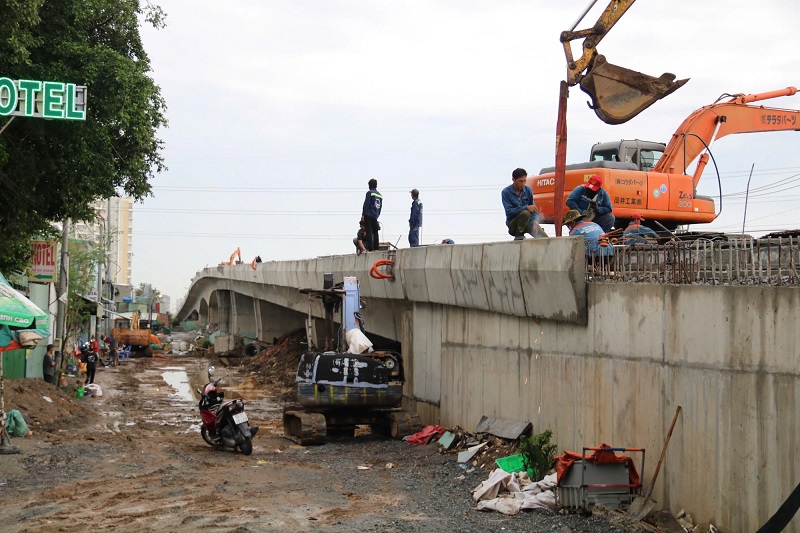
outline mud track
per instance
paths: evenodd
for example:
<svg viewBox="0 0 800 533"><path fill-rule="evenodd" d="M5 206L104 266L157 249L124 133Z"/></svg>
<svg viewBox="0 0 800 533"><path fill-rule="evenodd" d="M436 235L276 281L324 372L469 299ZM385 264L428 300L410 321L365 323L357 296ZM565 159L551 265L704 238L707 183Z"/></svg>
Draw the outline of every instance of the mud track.
<svg viewBox="0 0 800 533"><path fill-rule="evenodd" d="M603 532L626 531L597 517L561 516L551 513L525 513L512 517L475 511L468 491L488 476L481 469L468 473L458 467L453 457L438 455L435 445L411 447L396 441L387 441L365 434L306 449L282 437L279 400L281 392L242 388L251 422L261 427L251 456L211 448L200 438L198 405L188 389L200 386L208 361L191 357L170 359L137 359L116 368L98 369L97 381L104 389L103 397L69 402L43 382L16 396L17 401L33 405L48 386L62 417L33 424L34 437L14 440L23 452L18 455L0 455L0 530L8 532L29 531L177 531L213 529L223 531L427 531L550 531ZM219 369L229 387L241 384L249 376L241 370Z"/></svg>

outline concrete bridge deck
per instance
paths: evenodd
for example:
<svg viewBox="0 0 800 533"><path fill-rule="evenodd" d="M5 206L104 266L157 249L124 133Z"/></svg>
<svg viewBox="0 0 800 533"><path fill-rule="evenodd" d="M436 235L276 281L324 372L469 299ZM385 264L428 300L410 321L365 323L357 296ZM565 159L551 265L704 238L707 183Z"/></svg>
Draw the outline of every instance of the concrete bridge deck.
<svg viewBox="0 0 800 533"><path fill-rule="evenodd" d="M323 273L332 272L337 282L345 275L356 275L361 283L367 332L401 342L408 378L404 392L407 403L419 412L424 422L473 428L482 415L531 421L537 433L551 428L560 451L601 444L648 448L646 479L650 477L677 404L683 406L654 495L661 506L689 511L699 521L710 521L725 531L756 531L800 482L799 433L800 291L797 287L641 284L613 282L587 283L582 239L564 238L516 242L400 249L394 257L395 281L371 279L368 270L385 252L290 261L211 267L197 273L178 318L219 324L222 330L270 339L303 324L309 309L307 297L298 293L299 288L321 286ZM314 303L312 316L323 317L322 304Z"/></svg>

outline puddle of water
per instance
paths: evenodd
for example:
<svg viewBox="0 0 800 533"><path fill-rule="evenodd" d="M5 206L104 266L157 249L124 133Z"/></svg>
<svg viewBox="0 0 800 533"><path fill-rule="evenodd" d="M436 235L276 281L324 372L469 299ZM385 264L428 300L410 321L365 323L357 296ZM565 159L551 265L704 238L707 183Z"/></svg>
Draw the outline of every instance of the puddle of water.
<svg viewBox="0 0 800 533"><path fill-rule="evenodd" d="M179 370L173 370L162 372L162 377L167 384L168 384L176 391L174 395L182 399L190 401L194 401L195 397L188 380L188 376L185 370L181 369Z"/></svg>

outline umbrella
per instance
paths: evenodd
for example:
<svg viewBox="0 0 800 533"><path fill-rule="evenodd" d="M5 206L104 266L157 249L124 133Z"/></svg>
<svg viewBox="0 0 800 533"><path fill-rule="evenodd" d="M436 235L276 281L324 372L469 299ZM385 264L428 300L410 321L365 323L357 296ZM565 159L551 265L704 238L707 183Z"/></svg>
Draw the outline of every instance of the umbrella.
<svg viewBox="0 0 800 533"><path fill-rule="evenodd" d="M16 327L27 328L36 323L37 327L46 327L47 323L48 315L21 293L12 287L0 273L0 324Z"/></svg>
<svg viewBox="0 0 800 533"><path fill-rule="evenodd" d="M42 328L47 327L48 315L26 297L10 285L2 274L0 274L0 326L7 326L21 328L27 328L33 325ZM6 445L4 395L2 360L2 354L0 354L0 453L18 453L18 448ZM0 346L0 353L5 349L12 349L17 347L16 343L8 336L4 336L4 346Z"/></svg>

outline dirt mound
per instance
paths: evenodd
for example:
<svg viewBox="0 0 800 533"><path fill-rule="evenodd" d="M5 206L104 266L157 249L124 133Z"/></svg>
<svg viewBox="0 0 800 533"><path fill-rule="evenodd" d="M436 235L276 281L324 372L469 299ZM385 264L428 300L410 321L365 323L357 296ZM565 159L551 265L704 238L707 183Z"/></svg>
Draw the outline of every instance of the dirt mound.
<svg viewBox="0 0 800 533"><path fill-rule="evenodd" d="M4 380L4 397L6 412L17 408L28 421L32 431L62 427L84 422L95 418L96 414L82 404L71 395L37 378L28 378L16 380ZM65 389L71 393L71 389Z"/></svg>
<svg viewBox="0 0 800 533"><path fill-rule="evenodd" d="M285 334L277 339L277 343L254 357L243 360L244 366L251 372L255 372L260 381L274 390L281 399L288 401L295 399L295 378L301 354L306 350L306 333L304 329L300 328Z"/></svg>

